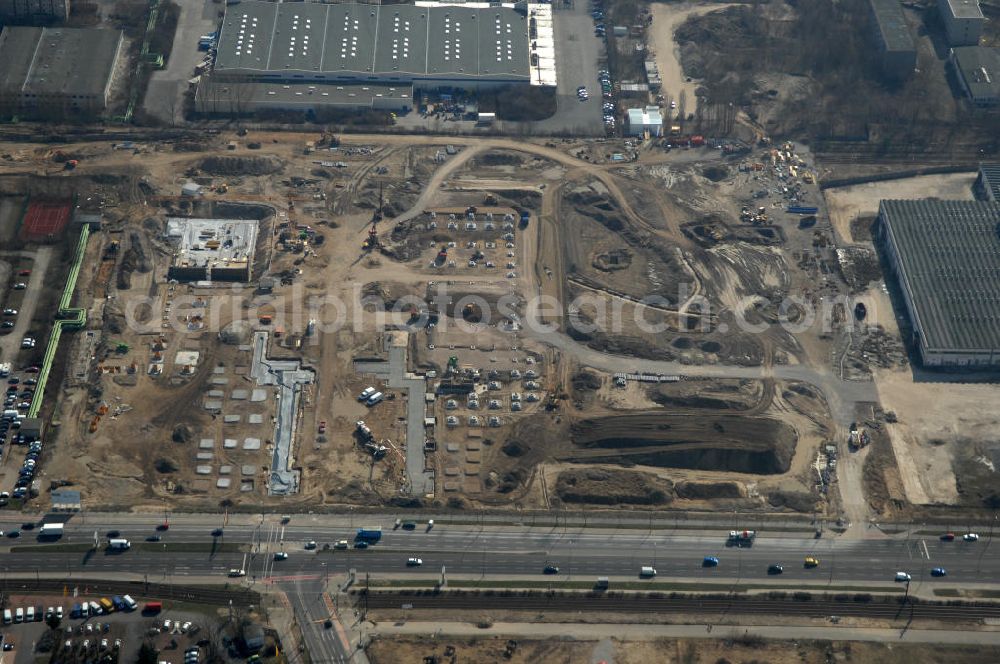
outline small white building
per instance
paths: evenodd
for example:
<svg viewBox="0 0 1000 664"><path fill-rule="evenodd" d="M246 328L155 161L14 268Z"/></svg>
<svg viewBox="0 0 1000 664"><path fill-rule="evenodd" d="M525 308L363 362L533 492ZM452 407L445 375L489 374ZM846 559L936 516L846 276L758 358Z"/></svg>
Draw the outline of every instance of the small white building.
<svg viewBox="0 0 1000 664"><path fill-rule="evenodd" d="M627 122L626 133L630 136L643 136L648 132L650 137L662 137L663 133L663 120L658 106L650 105L643 108L633 108L627 110L626 118Z"/></svg>

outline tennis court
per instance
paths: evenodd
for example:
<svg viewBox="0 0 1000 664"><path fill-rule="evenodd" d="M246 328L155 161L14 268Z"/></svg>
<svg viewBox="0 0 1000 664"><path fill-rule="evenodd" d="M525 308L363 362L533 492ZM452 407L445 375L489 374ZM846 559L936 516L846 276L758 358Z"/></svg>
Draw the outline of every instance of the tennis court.
<svg viewBox="0 0 1000 664"><path fill-rule="evenodd" d="M21 228L21 239L27 241L36 241L51 238L60 235L69 222L73 205L69 202L33 202L29 204Z"/></svg>

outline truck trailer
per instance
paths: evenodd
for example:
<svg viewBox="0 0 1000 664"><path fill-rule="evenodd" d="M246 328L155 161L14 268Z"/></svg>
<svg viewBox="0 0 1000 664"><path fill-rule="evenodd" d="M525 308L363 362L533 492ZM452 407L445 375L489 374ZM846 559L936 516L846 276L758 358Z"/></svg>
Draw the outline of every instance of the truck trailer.
<svg viewBox="0 0 1000 664"><path fill-rule="evenodd" d="M39 538L58 538L62 536L64 532L64 523L44 523L39 530Z"/></svg>

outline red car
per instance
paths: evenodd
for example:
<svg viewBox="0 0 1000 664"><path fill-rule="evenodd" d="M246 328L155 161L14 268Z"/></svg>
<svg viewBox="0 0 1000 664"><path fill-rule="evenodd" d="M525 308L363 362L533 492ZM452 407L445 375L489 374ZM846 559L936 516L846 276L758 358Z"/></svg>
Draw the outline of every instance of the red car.
<svg viewBox="0 0 1000 664"><path fill-rule="evenodd" d="M942 534L940 538L943 541L954 541L955 539L955 534L951 532L947 532L947 533Z"/></svg>
<svg viewBox="0 0 1000 664"><path fill-rule="evenodd" d="M18 276L30 276L32 270L28 269L23 269L18 272Z"/></svg>
<svg viewBox="0 0 1000 664"><path fill-rule="evenodd" d="M26 373L39 373L41 369L37 366L30 366L22 370Z"/></svg>
<svg viewBox="0 0 1000 664"><path fill-rule="evenodd" d="M327 424L325 420L324 421L320 421L318 429L318 432L321 434L325 433Z"/></svg>

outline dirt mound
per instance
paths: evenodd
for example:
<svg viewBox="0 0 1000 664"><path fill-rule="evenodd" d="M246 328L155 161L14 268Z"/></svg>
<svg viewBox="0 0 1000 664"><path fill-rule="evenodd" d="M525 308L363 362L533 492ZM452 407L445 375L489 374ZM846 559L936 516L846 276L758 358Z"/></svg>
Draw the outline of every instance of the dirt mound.
<svg viewBox="0 0 1000 664"><path fill-rule="evenodd" d="M278 173L282 170L283 164L278 158L266 156L240 157L234 156L213 156L203 159L200 163L199 168L206 173L213 175L266 175Z"/></svg>
<svg viewBox="0 0 1000 664"><path fill-rule="evenodd" d="M597 390L601 387L602 381L599 375L589 371L581 370L572 377L572 386L575 391L592 391Z"/></svg>
<svg viewBox="0 0 1000 664"><path fill-rule="evenodd" d="M562 460L577 463L631 464L759 474L781 474L788 471L797 438L794 430L787 424L770 418L733 415L720 415L697 418L653 411L624 415L584 420L571 427L571 441L577 449Z"/></svg>
<svg viewBox="0 0 1000 664"><path fill-rule="evenodd" d="M599 505L664 505L672 500L672 483L668 480L659 478L652 474L633 471L594 469L590 470L572 470L559 473L556 485L556 493L563 502Z"/></svg>
<svg viewBox="0 0 1000 664"><path fill-rule="evenodd" d="M733 499L738 499L744 497L741 485L735 482L704 482L682 481L676 484L674 488L678 498L692 500Z"/></svg>

